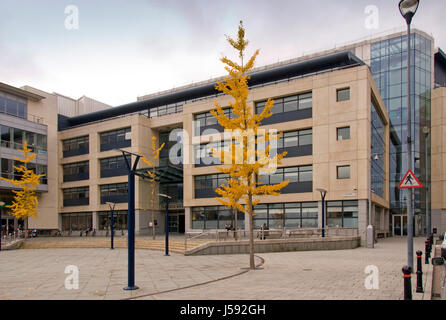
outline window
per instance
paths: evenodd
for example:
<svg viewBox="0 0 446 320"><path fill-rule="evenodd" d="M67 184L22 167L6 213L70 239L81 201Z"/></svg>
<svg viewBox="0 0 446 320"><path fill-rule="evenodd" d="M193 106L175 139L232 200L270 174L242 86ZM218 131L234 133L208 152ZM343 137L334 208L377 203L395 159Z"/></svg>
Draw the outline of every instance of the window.
<svg viewBox="0 0 446 320"><path fill-rule="evenodd" d="M349 179L350 177L350 166L348 165L344 166L337 166L337 179Z"/></svg>
<svg viewBox="0 0 446 320"><path fill-rule="evenodd" d="M180 103L175 103L167 105L157 107L149 109L149 118L152 118L176 113L181 113L183 110L183 106L184 102L178 102Z"/></svg>
<svg viewBox="0 0 446 320"><path fill-rule="evenodd" d="M337 100L338 102L350 100L350 88L344 88L342 89L338 89L337 92Z"/></svg>
<svg viewBox="0 0 446 320"><path fill-rule="evenodd" d="M63 181L66 182L71 181L88 180L89 178L89 161L85 161L81 162L68 164L63 165Z"/></svg>
<svg viewBox="0 0 446 320"><path fill-rule="evenodd" d="M202 175L194 177L195 187L195 198L208 198L217 196L215 189L219 187L223 184L227 184L227 179L229 179L229 174L212 174L210 175Z"/></svg>
<svg viewBox="0 0 446 320"><path fill-rule="evenodd" d="M101 145L100 150L103 151L111 150L115 148L123 148L131 146L131 140L128 134L131 133L131 128L130 127L102 133L100 135L100 143Z"/></svg>
<svg viewBox="0 0 446 320"><path fill-rule="evenodd" d="M61 214L62 220L62 231L85 231L88 227L93 226L92 219L92 213L90 212L84 212L82 213L71 213Z"/></svg>
<svg viewBox="0 0 446 320"><path fill-rule="evenodd" d="M255 229L259 229L264 223L271 229L294 228L318 228L318 206L317 202L305 202L299 203L294 203L264 204L260 204L254 207L253 225Z"/></svg>
<svg viewBox="0 0 446 320"><path fill-rule="evenodd" d="M356 199L352 201L327 201L327 226L337 228L358 228L358 203Z"/></svg>
<svg viewBox="0 0 446 320"><path fill-rule="evenodd" d="M273 114L281 113L300 110L312 108L312 93L311 92L286 97L280 98L274 98L274 105L272 110ZM256 113L259 114L263 112L266 102L266 101L256 103Z"/></svg>
<svg viewBox="0 0 446 320"><path fill-rule="evenodd" d="M63 189L63 205L66 206L71 206L88 205L89 203L89 187L87 186L85 187L71 188Z"/></svg>
<svg viewBox="0 0 446 320"><path fill-rule="evenodd" d="M274 105L272 109L273 115L261 121L263 125L290 121L311 118L312 116L312 92L309 92L281 98L274 98ZM261 114L263 111L266 103L266 99L265 101L257 102L255 106L256 114Z"/></svg>
<svg viewBox="0 0 446 320"><path fill-rule="evenodd" d="M115 210L114 213L113 217L114 223L114 230L123 230L127 229L127 221L128 211L126 210ZM109 211L100 211L102 212L98 212L98 230L110 230L111 216L111 212Z"/></svg>
<svg viewBox="0 0 446 320"><path fill-rule="evenodd" d="M346 127L337 128L337 140L339 141L346 140L350 139L350 126Z"/></svg>
<svg viewBox="0 0 446 320"><path fill-rule="evenodd" d="M12 95L0 92L0 113L5 113L13 116L18 117L25 119L27 119L27 100L19 97L13 96Z"/></svg>
<svg viewBox="0 0 446 320"><path fill-rule="evenodd" d="M220 126L217 120L217 118L212 115L211 112L205 112L207 113L196 114L194 118L195 120L195 135L200 135L207 128L205 127L210 127L219 131L219 132L223 132L224 128ZM225 115L229 118L234 118L234 114L232 112L232 108L227 107L222 109Z"/></svg>
<svg viewBox="0 0 446 320"><path fill-rule="evenodd" d="M101 178L105 178L107 177L127 175L128 171L127 167L126 160L123 156L116 156L118 157L113 157L102 159L100 161L100 172ZM128 163L130 163L131 159L132 158L128 155L126 156Z"/></svg>
<svg viewBox="0 0 446 320"><path fill-rule="evenodd" d="M128 183L118 183L120 184L116 184L102 185L100 186L101 202L101 204L105 204L106 202L123 203L128 201Z"/></svg>
<svg viewBox="0 0 446 320"><path fill-rule="evenodd" d="M231 223L234 228L235 226L235 211L224 206L210 206L208 207L192 207L192 229L224 229L227 222ZM238 229L244 229L244 220L245 216L244 213L238 212L237 217Z"/></svg>
<svg viewBox="0 0 446 320"><path fill-rule="evenodd" d="M78 155L87 154L89 153L89 136L81 136L83 137L78 137L70 139L65 140L64 139L62 143L63 145L63 156L66 157L74 156Z"/></svg>
<svg viewBox="0 0 446 320"><path fill-rule="evenodd" d="M277 168L275 172L267 175L259 175L258 181L266 185L278 184L286 180L290 183L280 191L284 194L289 193L293 193L312 192L312 165L306 166L301 166L291 167Z"/></svg>

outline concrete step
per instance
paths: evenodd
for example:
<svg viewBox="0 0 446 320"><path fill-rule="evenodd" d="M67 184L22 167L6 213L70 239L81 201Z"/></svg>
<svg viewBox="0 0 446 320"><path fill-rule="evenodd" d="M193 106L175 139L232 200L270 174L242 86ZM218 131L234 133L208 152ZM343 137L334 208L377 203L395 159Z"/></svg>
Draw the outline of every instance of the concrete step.
<svg viewBox="0 0 446 320"><path fill-rule="evenodd" d="M80 240L76 241L74 240L64 241L66 240L54 241L40 241L25 241L22 247L24 249L35 249L58 248L110 248L110 240L95 239L93 240ZM135 248L138 249L154 250L165 251L165 245L164 241L135 240ZM180 253L184 253L184 242L180 241L169 242L169 251ZM127 248L128 243L126 239L119 239L114 241L114 248ZM204 241L192 241L187 243L188 250L196 247L204 243Z"/></svg>

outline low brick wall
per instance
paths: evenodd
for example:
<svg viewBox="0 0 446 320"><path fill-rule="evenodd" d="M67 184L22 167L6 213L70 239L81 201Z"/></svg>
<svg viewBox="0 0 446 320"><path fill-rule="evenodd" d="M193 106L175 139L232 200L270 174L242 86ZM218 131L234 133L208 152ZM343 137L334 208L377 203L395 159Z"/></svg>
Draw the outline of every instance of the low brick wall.
<svg viewBox="0 0 446 320"><path fill-rule="evenodd" d="M280 239L258 240L254 240L254 249L255 253L275 252L298 251L331 250L336 250L353 249L360 246L360 237L357 236L353 237L339 237L317 238L295 239ZM249 253L249 241L244 240L241 241L210 242L186 251L184 255L208 255L231 254L245 254Z"/></svg>

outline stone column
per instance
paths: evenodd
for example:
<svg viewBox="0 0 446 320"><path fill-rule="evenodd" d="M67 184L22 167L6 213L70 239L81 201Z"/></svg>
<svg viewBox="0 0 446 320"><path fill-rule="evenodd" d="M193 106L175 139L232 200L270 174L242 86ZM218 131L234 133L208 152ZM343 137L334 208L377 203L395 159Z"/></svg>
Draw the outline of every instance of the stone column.
<svg viewBox="0 0 446 320"><path fill-rule="evenodd" d="M365 246L366 244L366 233L368 221L368 200L358 200L358 233L361 238L361 246Z"/></svg>
<svg viewBox="0 0 446 320"><path fill-rule="evenodd" d="M186 207L184 208L185 212L185 233L192 231L192 220L191 207Z"/></svg>
<svg viewBox="0 0 446 320"><path fill-rule="evenodd" d="M98 213L97 211L93 211L92 214L92 228L96 230L97 232L98 228Z"/></svg>

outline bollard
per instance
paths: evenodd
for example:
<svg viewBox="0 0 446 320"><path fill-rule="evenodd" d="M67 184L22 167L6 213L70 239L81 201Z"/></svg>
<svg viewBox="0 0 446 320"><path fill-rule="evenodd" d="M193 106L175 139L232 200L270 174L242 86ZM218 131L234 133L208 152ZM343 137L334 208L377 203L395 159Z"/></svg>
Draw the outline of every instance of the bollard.
<svg viewBox="0 0 446 320"><path fill-rule="evenodd" d="M402 269L402 271L404 275L404 300L412 300L412 296L411 279L412 268L411 267L406 265Z"/></svg>
<svg viewBox="0 0 446 320"><path fill-rule="evenodd" d="M422 264L421 260L422 255L422 251L418 251L416 252L417 258L417 283L416 292L419 293L423 293L422 278Z"/></svg>
<svg viewBox="0 0 446 320"><path fill-rule="evenodd" d="M427 239L425 242L425 264L429 264L429 258L428 254L429 248L429 242Z"/></svg>

